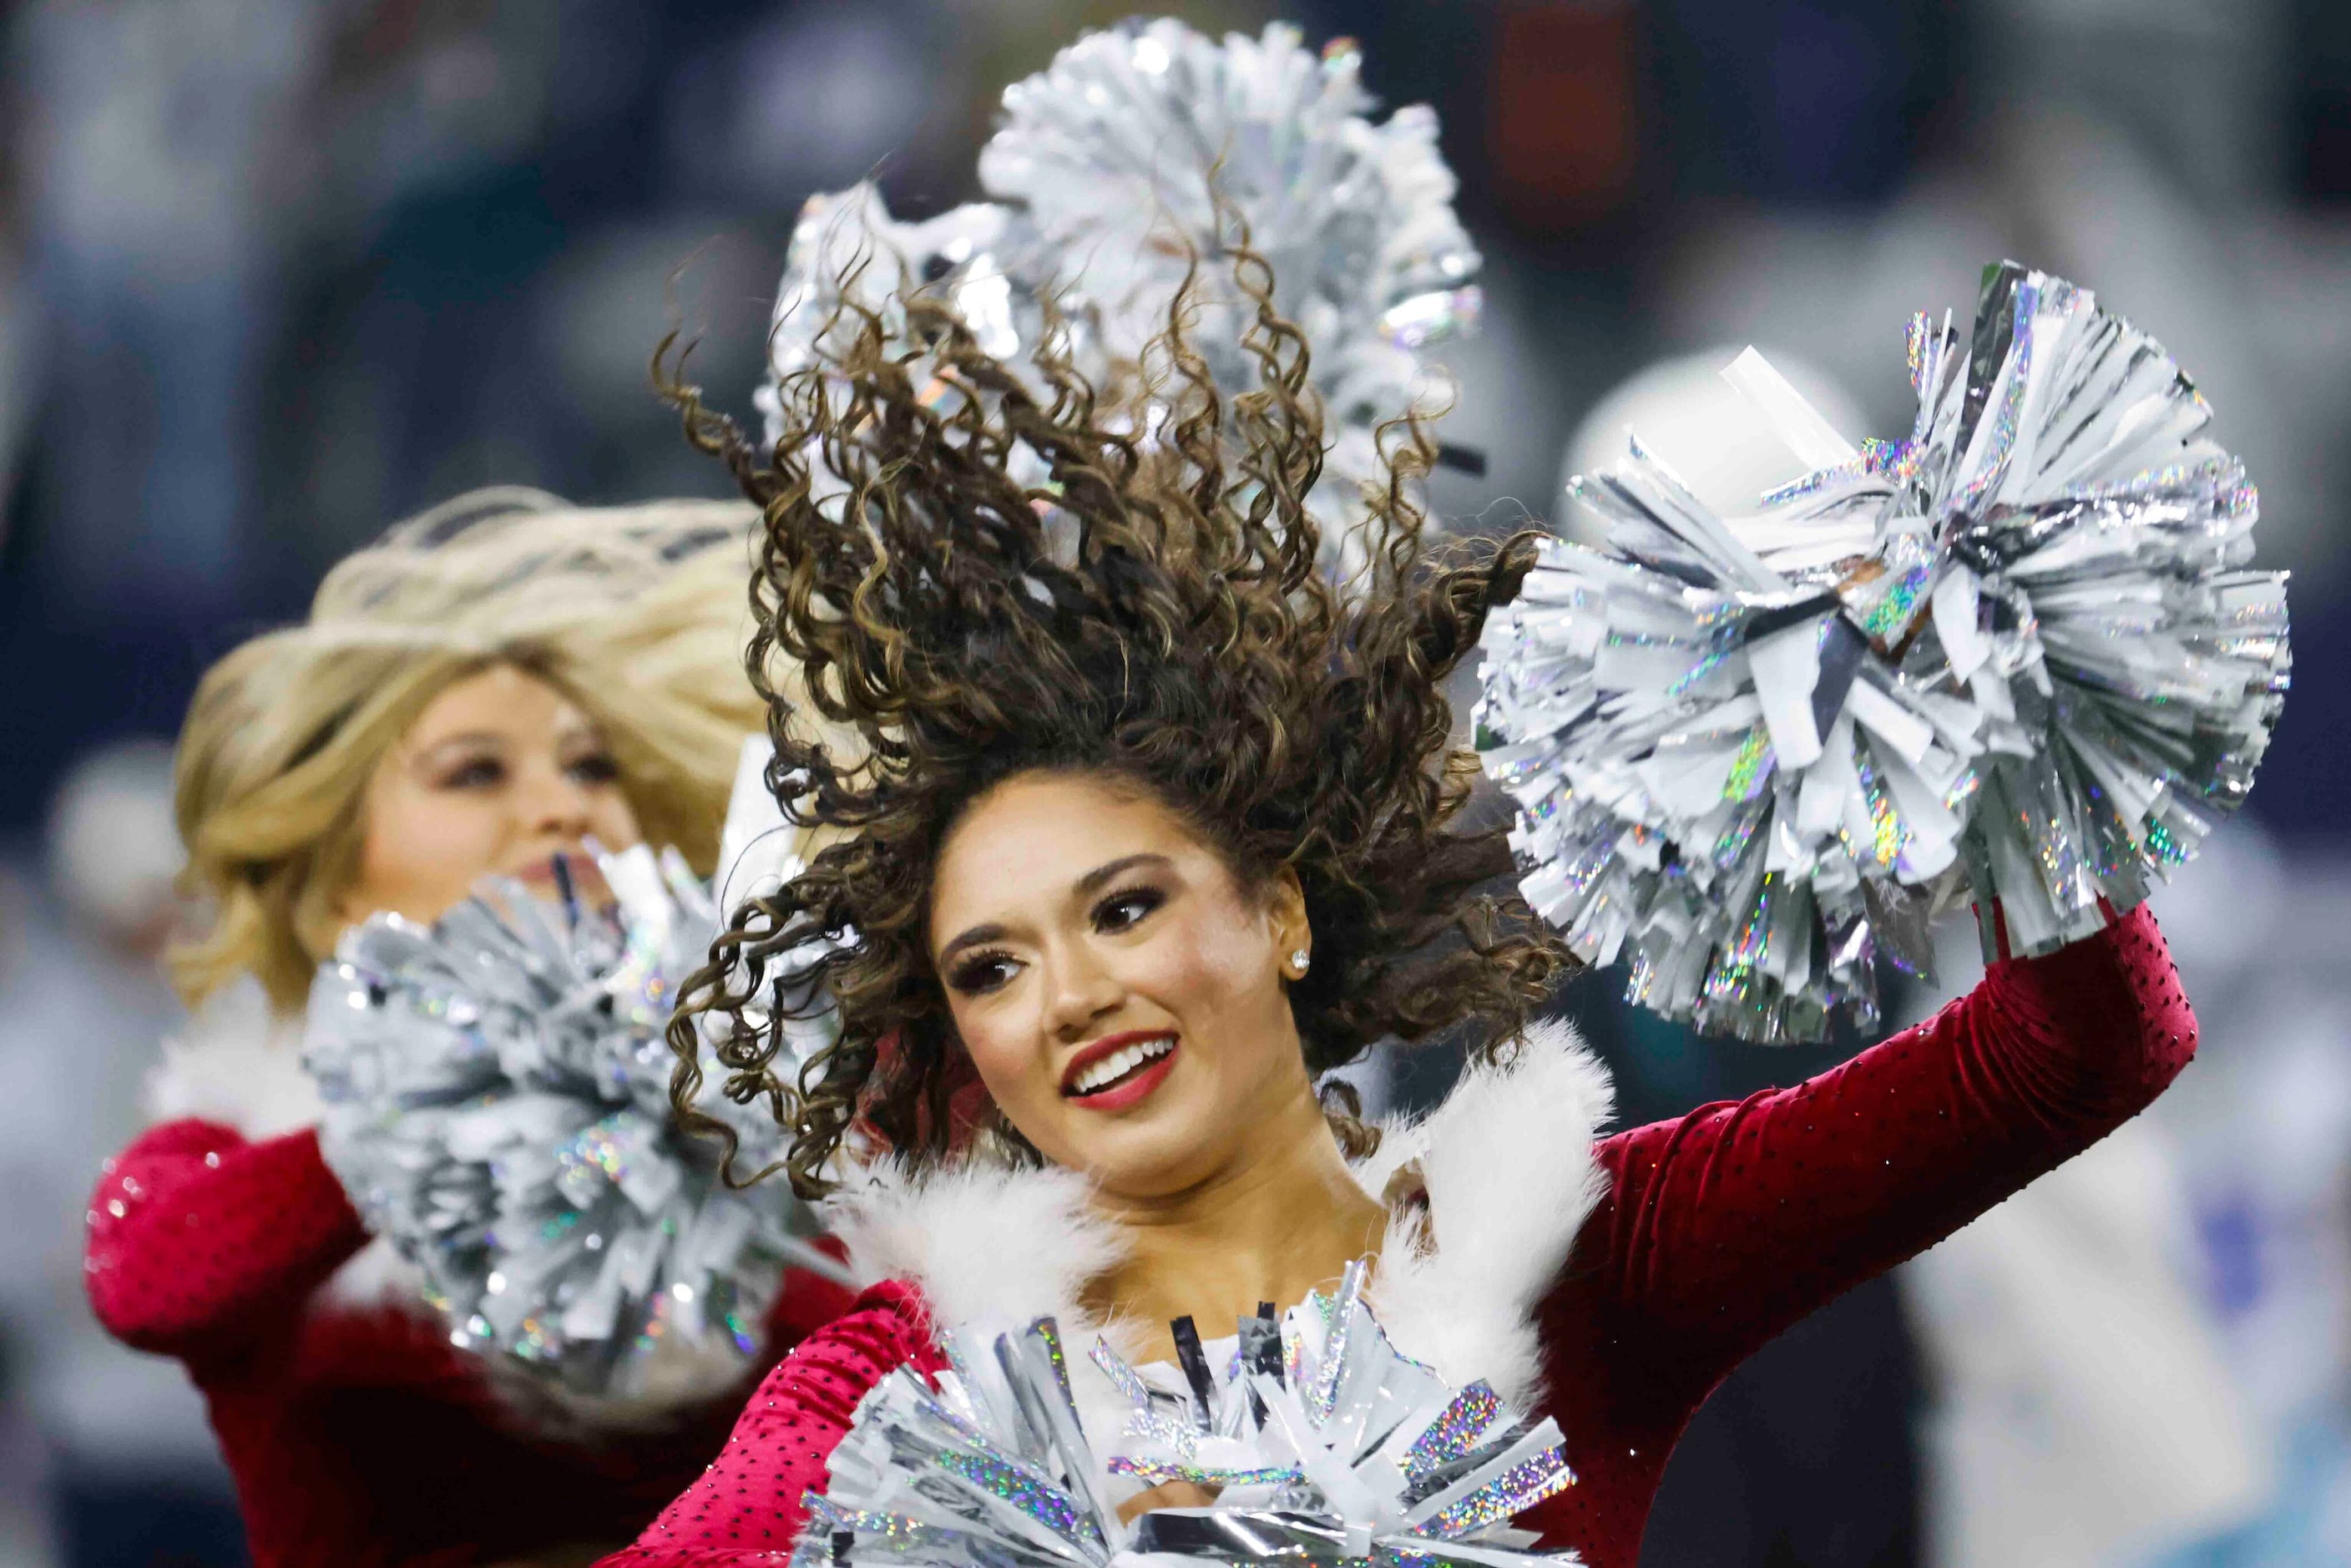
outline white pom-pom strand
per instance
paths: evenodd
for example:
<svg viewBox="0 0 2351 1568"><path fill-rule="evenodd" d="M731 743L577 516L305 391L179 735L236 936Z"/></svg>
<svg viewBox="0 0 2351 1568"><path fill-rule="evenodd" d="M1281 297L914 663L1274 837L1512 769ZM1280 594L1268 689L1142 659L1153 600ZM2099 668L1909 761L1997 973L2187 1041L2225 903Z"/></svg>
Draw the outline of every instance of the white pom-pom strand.
<svg viewBox="0 0 2351 1568"><path fill-rule="evenodd" d="M1325 408L1331 452L1311 504L1325 533L1325 568L1343 581L1360 569L1364 486L1385 486L1374 431L1382 423L1434 408L1419 350L1475 325L1481 300L1472 281L1481 261L1452 208L1457 182L1438 150L1436 115L1415 105L1375 121L1353 41L1336 39L1318 56L1287 23L1217 41L1165 17L1087 35L1060 53L1046 70L1007 89L1003 124L980 154L982 184L1024 214L1038 241L1026 269L1092 312L1105 352L1133 359L1165 325L1170 304L1191 271L1196 308L1192 337L1228 396L1256 387L1258 368L1241 348L1249 311L1229 276L1228 208L1273 269L1276 308L1304 330L1312 350L1312 383Z"/></svg>

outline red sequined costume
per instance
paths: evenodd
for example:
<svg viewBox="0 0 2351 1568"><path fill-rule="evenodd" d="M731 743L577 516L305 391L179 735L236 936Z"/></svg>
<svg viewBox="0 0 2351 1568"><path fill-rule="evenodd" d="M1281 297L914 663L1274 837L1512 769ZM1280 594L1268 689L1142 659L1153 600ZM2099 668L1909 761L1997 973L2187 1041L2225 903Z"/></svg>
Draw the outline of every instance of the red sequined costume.
<svg viewBox="0 0 2351 1568"><path fill-rule="evenodd" d="M290 1040L183 1051L172 1068L204 1065L214 1082L205 1113L156 1124L108 1166L92 1201L85 1269L91 1302L105 1327L129 1345L180 1358L204 1395L237 1489L257 1567L490 1564L531 1558L576 1561L631 1538L716 1454L741 1394L674 1413L637 1410L608 1429L533 1410L490 1385L474 1359L454 1349L388 1249L371 1242L308 1128L259 1136L300 1116L305 1092ZM849 1295L828 1280L792 1273L768 1323L771 1358L846 1307Z"/></svg>
<svg viewBox="0 0 2351 1568"><path fill-rule="evenodd" d="M2141 908L2095 936L2043 958L1994 963L1980 988L1927 1022L1803 1084L1589 1142L1594 1180L1587 1207L1567 1203L1572 1228L1527 1312L1549 1410L1562 1425L1579 1484L1516 1521L1541 1531L1545 1547L1578 1549L1590 1568L1634 1568L1650 1504L1669 1454L1696 1408L1740 1360L1813 1309L1935 1242L2140 1112L2184 1067L2195 1051L2195 1021L2152 915ZM812 1335L764 1382L716 1463L611 1564L626 1568L706 1568L766 1561L789 1548L803 1518L802 1491L824 1486L827 1458L865 1391L895 1364L932 1365L925 1311L956 1317L928 1277L875 1285L850 1313ZM1439 1256L1458 1245L1507 1258L1475 1237L1479 1205L1447 1206L1432 1170L1428 1192ZM1483 1115L1519 1116L1521 1145L1545 1142L1505 1095ZM1489 1126L1480 1153L1489 1163L1513 1159ZM1406 1327L1382 1314L1400 1349L1419 1354ZM1561 1142L1583 1131L1552 1108Z"/></svg>

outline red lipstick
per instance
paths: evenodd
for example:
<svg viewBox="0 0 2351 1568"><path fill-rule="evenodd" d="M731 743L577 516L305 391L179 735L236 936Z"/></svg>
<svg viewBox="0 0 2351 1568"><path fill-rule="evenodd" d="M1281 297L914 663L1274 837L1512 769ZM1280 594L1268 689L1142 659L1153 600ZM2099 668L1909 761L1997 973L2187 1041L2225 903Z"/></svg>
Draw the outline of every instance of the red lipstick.
<svg viewBox="0 0 2351 1568"><path fill-rule="evenodd" d="M1061 1092L1067 1100L1089 1109L1108 1112L1122 1111L1140 1103L1158 1088L1171 1071L1179 1041L1173 1030L1128 1030L1092 1043L1074 1055L1061 1074ZM1096 1066L1131 1048L1165 1046L1162 1054L1144 1060L1121 1076L1089 1092L1081 1092L1078 1085Z"/></svg>

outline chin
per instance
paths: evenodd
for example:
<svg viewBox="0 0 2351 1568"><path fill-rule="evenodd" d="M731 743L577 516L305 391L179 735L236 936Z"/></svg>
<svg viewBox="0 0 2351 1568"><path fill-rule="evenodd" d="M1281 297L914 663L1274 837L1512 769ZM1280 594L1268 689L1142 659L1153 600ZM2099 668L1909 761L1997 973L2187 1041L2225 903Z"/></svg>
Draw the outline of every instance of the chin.
<svg viewBox="0 0 2351 1568"><path fill-rule="evenodd" d="M1073 1162L1110 1195L1141 1199L1166 1197L1192 1188L1209 1177L1220 1165L1225 1140L1200 1127L1172 1122L1165 1125L1107 1130L1073 1148Z"/></svg>

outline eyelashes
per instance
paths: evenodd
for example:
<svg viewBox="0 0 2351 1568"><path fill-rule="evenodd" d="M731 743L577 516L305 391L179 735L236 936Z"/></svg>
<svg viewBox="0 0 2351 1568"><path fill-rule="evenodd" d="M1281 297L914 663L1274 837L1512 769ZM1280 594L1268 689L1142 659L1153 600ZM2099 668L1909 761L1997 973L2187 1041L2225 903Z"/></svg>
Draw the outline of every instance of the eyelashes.
<svg viewBox="0 0 2351 1568"><path fill-rule="evenodd" d="M494 789L509 781L510 770L505 758L491 754L469 758L446 768L433 779L434 786L444 790L475 790ZM560 764L562 774L581 788L595 789L618 782L621 771L617 759L608 752L592 752Z"/></svg>
<svg viewBox="0 0 2351 1568"><path fill-rule="evenodd" d="M505 764L496 758L482 757L467 759L446 770L434 780L438 788L448 790L469 790L494 787L506 781Z"/></svg>
<svg viewBox="0 0 2351 1568"><path fill-rule="evenodd" d="M1094 928L1106 934L1115 934L1131 929L1165 904L1167 895L1158 888L1145 884L1113 893L1096 904L1091 914Z"/></svg>
<svg viewBox="0 0 2351 1568"><path fill-rule="evenodd" d="M1144 884L1115 891L1098 901L1089 912L1089 923L1097 934L1114 936L1132 931L1168 902L1169 894L1155 885ZM969 997L986 995L1004 988L1025 967L1024 961L1009 950L983 948L960 956L945 977L948 987Z"/></svg>
<svg viewBox="0 0 2351 1568"><path fill-rule="evenodd" d="M1018 961L1008 953L983 950L960 959L948 977L948 984L957 991L971 995L984 994L999 988L1009 980Z"/></svg>
<svg viewBox="0 0 2351 1568"><path fill-rule="evenodd" d="M617 758L608 752L600 751L588 754L566 765L566 770L576 781L591 786L615 782L620 779L621 770Z"/></svg>

